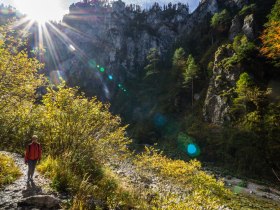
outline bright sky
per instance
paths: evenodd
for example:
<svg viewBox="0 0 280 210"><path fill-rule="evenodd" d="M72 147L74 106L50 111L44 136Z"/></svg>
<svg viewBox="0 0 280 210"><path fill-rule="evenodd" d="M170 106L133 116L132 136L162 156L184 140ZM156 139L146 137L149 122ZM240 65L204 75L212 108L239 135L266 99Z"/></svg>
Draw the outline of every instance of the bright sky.
<svg viewBox="0 0 280 210"><path fill-rule="evenodd" d="M29 18L37 19L39 14L41 19L44 21L50 18L51 15L53 20L58 20L68 11L69 5L75 2L79 2L79 0L0 0L0 3L4 3L5 5L9 5L9 4L15 7L22 12L27 14L31 17ZM169 2L176 3L181 2L185 4L189 4L191 11L193 11L198 5L200 0L157 0L153 1L149 0L122 0L128 4L137 4L144 8L148 7L154 3L155 1L161 4L168 4ZM32 7L29 5L33 5ZM50 12L51 10L51 14L50 16Z"/></svg>

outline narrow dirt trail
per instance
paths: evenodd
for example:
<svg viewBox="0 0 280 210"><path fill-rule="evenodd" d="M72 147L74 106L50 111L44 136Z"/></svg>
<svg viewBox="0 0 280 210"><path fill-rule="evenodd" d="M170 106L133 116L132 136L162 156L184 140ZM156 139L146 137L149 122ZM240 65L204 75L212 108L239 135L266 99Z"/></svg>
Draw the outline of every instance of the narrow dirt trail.
<svg viewBox="0 0 280 210"><path fill-rule="evenodd" d="M4 154L9 156L13 158L16 164L20 169L22 174L15 182L9 185L4 186L4 188L0 189L0 209L17 209L21 210L34 209L57 209L57 207L55 208L52 206L57 206L57 202L60 200L54 196L53 197L54 193L49 186L50 180L47 179L35 172L34 177L34 182L27 182L27 167L24 163L24 159L18 154L0 151L0 155Z"/></svg>

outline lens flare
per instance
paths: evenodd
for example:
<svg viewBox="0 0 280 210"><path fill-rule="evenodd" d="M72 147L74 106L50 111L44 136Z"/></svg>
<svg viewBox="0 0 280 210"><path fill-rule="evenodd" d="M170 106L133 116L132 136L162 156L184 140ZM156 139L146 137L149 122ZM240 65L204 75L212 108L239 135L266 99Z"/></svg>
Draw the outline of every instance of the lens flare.
<svg viewBox="0 0 280 210"><path fill-rule="evenodd" d="M76 49L71 43L69 46L69 50L72 52L76 51Z"/></svg>
<svg viewBox="0 0 280 210"><path fill-rule="evenodd" d="M196 157L200 155L200 151L199 147L195 144L193 143L191 143L187 145L187 154L192 157Z"/></svg>
<svg viewBox="0 0 280 210"><path fill-rule="evenodd" d="M159 113L155 115L154 118L154 122L157 127L163 127L167 122L167 121L166 117Z"/></svg>
<svg viewBox="0 0 280 210"><path fill-rule="evenodd" d="M197 149L195 145L193 144L189 144L187 147L188 154L192 155L196 153L197 151Z"/></svg>
<svg viewBox="0 0 280 210"><path fill-rule="evenodd" d="M179 148L185 152L191 157L198 157L200 154L200 149L198 145L194 143L196 140L188 135L184 133L180 133L177 139Z"/></svg>

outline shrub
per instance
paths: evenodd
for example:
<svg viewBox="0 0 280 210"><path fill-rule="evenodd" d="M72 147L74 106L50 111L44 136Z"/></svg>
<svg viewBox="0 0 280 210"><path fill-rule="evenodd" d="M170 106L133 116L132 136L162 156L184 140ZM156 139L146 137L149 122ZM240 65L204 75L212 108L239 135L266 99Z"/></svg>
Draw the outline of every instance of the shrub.
<svg viewBox="0 0 280 210"><path fill-rule="evenodd" d="M228 24L230 20L230 16L227 10L225 9L219 13L215 13L211 19L211 26L215 28L220 27L218 26L223 26L223 27Z"/></svg>
<svg viewBox="0 0 280 210"><path fill-rule="evenodd" d="M153 205L159 208L174 209L194 209L199 208L216 209L223 205L230 196L231 195L230 191L224 188L224 184L220 181L216 181L213 177L200 170L201 166L199 162L195 160L190 161L189 163L179 160L172 160L164 156L154 149L152 148L146 148L146 152L137 156L135 163L138 167L139 173L147 173L151 172L174 187L172 188L180 187L180 191L168 191L163 190L158 192L158 196L154 196Z"/></svg>
<svg viewBox="0 0 280 210"><path fill-rule="evenodd" d="M13 159L6 155L2 154L0 156L0 187L1 187L6 184L9 184L16 180L21 174L20 170L15 164L13 160Z"/></svg>
<svg viewBox="0 0 280 210"><path fill-rule="evenodd" d="M239 35L235 37L232 45L234 50L236 53L239 59L239 60L246 59L250 59L251 56L255 54L256 48L255 44L254 43L249 41L245 35Z"/></svg>
<svg viewBox="0 0 280 210"><path fill-rule="evenodd" d="M248 5L244 5L242 9L240 10L239 15L240 15L244 16L255 12L256 10L256 4L252 4Z"/></svg>

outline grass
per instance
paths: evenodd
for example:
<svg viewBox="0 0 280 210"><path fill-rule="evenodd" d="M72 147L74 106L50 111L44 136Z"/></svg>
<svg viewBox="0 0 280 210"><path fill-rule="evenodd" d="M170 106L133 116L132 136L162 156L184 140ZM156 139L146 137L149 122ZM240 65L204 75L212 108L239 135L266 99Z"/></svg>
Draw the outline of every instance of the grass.
<svg viewBox="0 0 280 210"><path fill-rule="evenodd" d="M108 208L113 209L117 208L124 209L130 209L130 207L145 205L145 201L143 204L137 198L134 191L120 180L118 176L106 166L103 166L99 175L94 177L89 174L84 175L75 173L75 168L69 165L67 161L62 161L60 157L56 159L51 156L48 156L41 161L37 168L39 172L50 178L52 182L51 187L58 192L65 192L72 196L72 199L66 208L71 210L80 209L104 209Z"/></svg>
<svg viewBox="0 0 280 210"><path fill-rule="evenodd" d="M266 210L264 209L271 210L275 210L280 209L280 205L274 201L265 199L252 195L241 194L238 194L234 195L229 205L230 208L236 210L259 210Z"/></svg>
<svg viewBox="0 0 280 210"><path fill-rule="evenodd" d="M0 187L5 186L3 185L9 184L15 181L21 174L20 170L16 165L13 160L13 159L6 155L1 154L0 159Z"/></svg>

